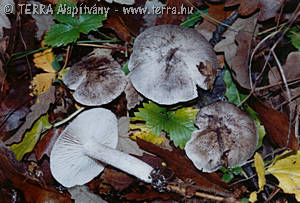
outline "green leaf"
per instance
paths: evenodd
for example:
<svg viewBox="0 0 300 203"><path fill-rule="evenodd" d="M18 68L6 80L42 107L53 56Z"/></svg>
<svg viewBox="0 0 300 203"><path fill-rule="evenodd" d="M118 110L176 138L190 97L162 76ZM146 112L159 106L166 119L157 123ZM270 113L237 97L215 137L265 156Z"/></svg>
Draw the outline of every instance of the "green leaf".
<svg viewBox="0 0 300 203"><path fill-rule="evenodd" d="M223 79L226 85L226 90L225 95L230 103L234 103L232 104L239 105L247 96L248 95L240 94L233 80L232 79L230 72L228 69L225 69L224 79L223 77Z"/></svg>
<svg viewBox="0 0 300 203"><path fill-rule="evenodd" d="M208 13L208 8L207 10L201 11L199 10L195 12L195 13L188 16L187 17L186 21L182 22L180 25L180 26L189 27L193 27L195 24L196 23L202 19L201 14L204 13Z"/></svg>
<svg viewBox="0 0 300 203"><path fill-rule="evenodd" d="M130 72L128 68L128 62L127 62L123 65L122 70L125 74L126 75L128 75Z"/></svg>
<svg viewBox="0 0 300 203"><path fill-rule="evenodd" d="M45 44L55 47L68 44L76 41L79 37L81 33L87 34L91 31L96 30L103 25L102 23L106 18L105 14L101 15L85 14L80 15L78 19L77 12L78 14L78 8L76 7L76 3L73 3L68 0L62 0L56 5L55 12L55 19L61 23L57 24L51 27L50 31L47 32L45 38Z"/></svg>
<svg viewBox="0 0 300 203"><path fill-rule="evenodd" d="M240 201L244 203L249 203L249 200L246 198L242 198Z"/></svg>
<svg viewBox="0 0 300 203"><path fill-rule="evenodd" d="M226 85L226 89L225 96L227 97L228 101L234 104L239 105L247 96L248 95L240 94L235 84L232 79L230 72L227 68L225 71L224 77L223 79ZM262 140L266 133L263 125L261 125L261 123L258 117L258 114L249 106L245 104L244 103L243 108L255 122L259 135L259 142L257 146L257 150L262 144Z"/></svg>
<svg viewBox="0 0 300 203"><path fill-rule="evenodd" d="M80 34L79 31L70 25L66 24L57 24L53 26L49 29L51 30L46 33L45 40L44 39L45 44L49 45L53 47L57 47L62 45L66 45L77 40L78 39Z"/></svg>
<svg viewBox="0 0 300 203"><path fill-rule="evenodd" d="M184 108L179 109L175 111L166 109L168 108L161 107L152 102L142 104L145 108L138 108L139 112L134 113L135 117L131 118L132 121L144 121L147 123L144 125L151 129L152 133L156 135L160 135L161 131L167 132L176 147L181 147L179 148L184 149L186 143L190 138L193 131L198 129L194 125L194 119L198 111L198 110L190 107Z"/></svg>
<svg viewBox="0 0 300 203"><path fill-rule="evenodd" d="M227 183L229 183L234 177L234 175L230 173L227 173L223 175L222 180Z"/></svg>
<svg viewBox="0 0 300 203"><path fill-rule="evenodd" d="M292 43L294 47L298 49L299 52L300 50L300 31L299 27L295 26L293 27L289 30L289 32L287 36L291 39L291 43Z"/></svg>
<svg viewBox="0 0 300 203"><path fill-rule="evenodd" d="M74 11L76 8L76 4L75 2L71 2L68 0L60 0L57 4L55 8L55 13L54 15L55 19L61 23L68 24L74 26L75 26L79 23L76 22L78 21L76 16L73 15L76 14Z"/></svg>
<svg viewBox="0 0 300 203"><path fill-rule="evenodd" d="M48 122L48 115L44 115L34 123L32 129L31 127L30 131L26 132L24 137L21 143L11 145L9 148L11 148L15 154L18 161L21 161L24 155L27 153L32 151L38 141L40 137L41 133L48 129L49 129L53 126Z"/></svg>
<svg viewBox="0 0 300 203"><path fill-rule="evenodd" d="M103 21L106 19L105 15L98 15L86 14L82 14L79 18L79 24L78 26L79 32L86 34L93 30L93 31L97 30L97 28L101 27L103 25L102 22Z"/></svg>
<svg viewBox="0 0 300 203"><path fill-rule="evenodd" d="M239 166L232 168L231 170L234 175L238 175L242 173L243 171L243 169Z"/></svg>

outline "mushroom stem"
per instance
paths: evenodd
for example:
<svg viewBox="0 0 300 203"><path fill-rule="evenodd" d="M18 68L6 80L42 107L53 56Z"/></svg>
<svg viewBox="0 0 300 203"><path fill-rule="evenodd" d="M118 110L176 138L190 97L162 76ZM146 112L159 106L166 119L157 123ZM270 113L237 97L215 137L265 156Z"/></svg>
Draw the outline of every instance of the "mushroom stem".
<svg viewBox="0 0 300 203"><path fill-rule="evenodd" d="M92 158L100 161L103 163L110 165L123 171L138 178L143 181L147 183L151 183L152 181L150 174L153 169L151 166L144 162L134 157L120 151L95 142L89 142L84 145L84 153L88 156Z"/></svg>

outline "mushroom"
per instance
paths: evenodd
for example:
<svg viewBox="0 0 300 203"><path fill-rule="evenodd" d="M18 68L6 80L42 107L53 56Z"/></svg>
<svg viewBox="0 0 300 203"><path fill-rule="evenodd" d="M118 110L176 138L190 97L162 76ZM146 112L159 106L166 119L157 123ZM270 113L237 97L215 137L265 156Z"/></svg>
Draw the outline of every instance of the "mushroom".
<svg viewBox="0 0 300 203"><path fill-rule="evenodd" d="M138 36L135 40L132 53L129 60L128 67L131 72L130 75L131 82L136 90L149 99L157 103L169 105L191 100L197 97L197 86L206 90L212 88L216 76L217 68L217 57L211 46L205 38L194 29L172 25L159 25L147 29Z"/></svg>
<svg viewBox="0 0 300 203"><path fill-rule="evenodd" d="M127 83L125 75L121 69L119 64L111 57L110 53L111 51L96 49L96 50L89 55L90 56L85 57L79 62L72 66L70 70L66 74L63 79L64 83L72 90L75 90L73 96L76 101L84 105L91 106L106 104L110 102L119 96L124 90Z"/></svg>
<svg viewBox="0 0 300 203"><path fill-rule="evenodd" d="M77 116L65 129L57 140L52 149L50 159L50 166L51 172L54 178L65 187L70 187L87 183L99 174L104 168L103 164L108 164L113 166L140 179L145 182L149 183L153 182L150 174L153 169L150 165L134 157L115 149L118 141L118 135L117 120L115 116L111 111L101 108L96 108L86 111Z"/></svg>
<svg viewBox="0 0 300 203"><path fill-rule="evenodd" d="M228 167L241 166L252 156L256 149L259 137L257 131L255 122L244 112L233 104L226 102L220 101L201 108L196 117L195 124L199 129L193 132L190 139L185 146L185 151L190 160L191 160L198 169L204 172L213 172L223 166Z"/></svg>

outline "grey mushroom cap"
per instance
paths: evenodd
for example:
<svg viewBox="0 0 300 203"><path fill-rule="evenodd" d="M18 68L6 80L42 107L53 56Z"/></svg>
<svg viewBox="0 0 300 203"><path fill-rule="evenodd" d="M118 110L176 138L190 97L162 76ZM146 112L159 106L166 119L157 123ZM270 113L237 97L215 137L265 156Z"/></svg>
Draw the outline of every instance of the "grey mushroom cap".
<svg viewBox="0 0 300 203"><path fill-rule="evenodd" d="M120 69L120 65L116 62L115 62L111 56L103 55L98 56L95 54L84 58L79 62L73 65L63 78L64 83L72 90L75 90L73 96L76 101L84 105L91 106L96 106L109 103L120 95L124 90L127 84L126 79L124 72Z"/></svg>
<svg viewBox="0 0 300 203"><path fill-rule="evenodd" d="M191 138L187 143L185 147L185 151L190 160L191 160L198 169L204 172L213 172L223 166L227 167L242 166L254 153L258 143L259 136L257 131L255 122L248 115L233 104L221 101L209 105L202 108L198 113L195 120L195 125L200 129L193 132Z"/></svg>
<svg viewBox="0 0 300 203"><path fill-rule="evenodd" d="M130 72L130 78L133 85L136 90L149 99L157 103L169 105L191 100L197 97L197 86L206 90L212 87L216 76L217 68L217 57L211 46L205 38L194 29L173 25L159 25L147 29L138 36L135 41L128 65Z"/></svg>
<svg viewBox="0 0 300 203"><path fill-rule="evenodd" d="M65 187L70 187L87 183L102 172L104 168L102 163L86 155L84 145L92 142L105 145L112 148L116 148L118 141L118 135L117 120L115 116L111 111L101 108L95 108L83 112L74 119L65 129L55 143L51 152L50 161L50 166L51 172L54 178Z"/></svg>

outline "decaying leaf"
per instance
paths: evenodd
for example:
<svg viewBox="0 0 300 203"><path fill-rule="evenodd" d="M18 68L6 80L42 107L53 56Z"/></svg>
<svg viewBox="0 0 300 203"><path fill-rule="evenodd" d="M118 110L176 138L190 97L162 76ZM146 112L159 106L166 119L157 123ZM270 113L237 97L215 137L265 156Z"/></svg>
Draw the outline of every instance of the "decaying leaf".
<svg viewBox="0 0 300 203"><path fill-rule="evenodd" d="M262 157L256 152L254 156L254 164L256 171L256 172L258 176L259 190L258 192L262 191L264 188L264 186L266 183L265 175L264 164Z"/></svg>
<svg viewBox="0 0 300 203"><path fill-rule="evenodd" d="M165 6L167 8L171 8L172 11L167 12L163 12L163 14L161 18L158 18L156 25L169 24L177 25L179 24L185 20L186 16L195 12L195 9L190 5L193 5L197 7L199 7L204 4L201 2L203 1L195 0L186 1L176 0L168 0ZM183 8L185 8L188 12L188 9L192 9L193 12L190 13L186 12L182 12L181 14L176 13L182 9ZM176 11L175 14L173 11Z"/></svg>
<svg viewBox="0 0 300 203"><path fill-rule="evenodd" d="M131 35L127 27L124 23L123 18L122 20L121 16L112 16L106 21L105 22L104 27L109 28L110 28L115 31L118 36L122 41L129 42L131 38Z"/></svg>
<svg viewBox="0 0 300 203"><path fill-rule="evenodd" d="M252 1L244 0L237 0L233 1L231 0L227 0L226 2L226 6L231 6L235 5L240 4L239 9L239 13L243 16L247 16L253 13L258 9L260 9L258 17L259 22L260 21L264 21L276 16L279 15L279 11L281 6L284 1L282 0L250 0Z"/></svg>
<svg viewBox="0 0 300 203"><path fill-rule="evenodd" d="M101 196L95 194L91 191L90 191L88 187L84 185L80 186L76 186L68 189L68 190L71 195L71 199L73 199L75 203L80 203L84 202L93 203L108 203L100 197Z"/></svg>
<svg viewBox="0 0 300 203"><path fill-rule="evenodd" d="M157 156L164 160L169 168L173 170L175 175L183 180L191 179L196 185L201 186L201 190L205 191L209 190L210 192L213 191L217 194L227 195L231 193L227 190L228 186L216 173L203 173L196 169L191 161L187 157L171 151L163 149L158 146L142 140L137 138L137 142L140 148Z"/></svg>
<svg viewBox="0 0 300 203"><path fill-rule="evenodd" d="M112 185L114 189L118 190L116 191L121 191L129 187L134 181L134 179L126 173L116 170L117 169L105 168L103 173L101 176L102 181L105 183Z"/></svg>
<svg viewBox="0 0 300 203"><path fill-rule="evenodd" d="M192 133L196 128L194 125L194 119L198 111L198 110L190 107L182 108L175 111L159 106L152 102L142 104L145 108L138 108L139 112L134 113L135 117L131 118L131 121L136 121L145 122L145 128L142 129L142 132L147 134L150 131L147 129L150 129L153 135L159 136L162 131L167 132L170 137L170 139L174 142L175 146L179 146L182 150L189 139ZM134 128L142 128L139 126L131 126Z"/></svg>
<svg viewBox="0 0 300 203"><path fill-rule="evenodd" d="M50 104L55 102L55 87L53 86L51 86L47 92L38 97L39 101L40 102L35 104L30 108L31 112L26 116L26 120L25 122L12 137L5 141L5 144L9 145L20 142L26 130L31 128L33 123L42 115L46 113L48 111Z"/></svg>
<svg viewBox="0 0 300 203"><path fill-rule="evenodd" d="M13 152L9 149L0 141L0 174L4 174L0 177L5 179L0 179L1 186L8 187L12 187L12 189L20 191L24 194L25 202L45 202L66 203L70 203L72 202L69 195L64 193L59 192L54 189L41 184L38 180L31 177L26 174L25 169L25 164L21 163L16 160ZM13 198L18 198L17 196Z"/></svg>
<svg viewBox="0 0 300 203"><path fill-rule="evenodd" d="M281 147L285 147L287 142L289 127L289 122L287 117L284 113L277 111L276 110L272 108L267 106L259 100L254 97L249 100L249 104L258 114L258 116L260 120L264 126L267 132L267 135L272 143ZM298 148L298 140L295 135L294 130L295 129L291 129L290 138L288 145L288 148L295 150L299 149Z"/></svg>
<svg viewBox="0 0 300 203"><path fill-rule="evenodd" d="M144 125L138 125L130 124L130 129L133 131L137 131L135 132L133 132L131 136L130 137L131 139L136 140L137 137L141 139L151 143L160 145L161 144L165 142L165 139L157 135L152 133L151 129L148 127Z"/></svg>
<svg viewBox="0 0 300 203"><path fill-rule="evenodd" d="M129 110L133 108L137 105L141 103L140 102L144 99L143 98L134 88L130 80L128 78L128 82L124 91L126 95L127 105L127 109Z"/></svg>
<svg viewBox="0 0 300 203"><path fill-rule="evenodd" d="M27 153L32 151L39 139L41 134L44 130L50 129L52 126L48 121L48 115L45 115L43 116L33 124L33 126L30 131L26 132L22 142L15 144L11 145L10 147L14 152L18 161L21 161L24 155Z"/></svg>
<svg viewBox="0 0 300 203"><path fill-rule="evenodd" d="M128 131L129 131L130 119L129 117L121 117L118 121L118 133L119 137L118 142L117 149L128 154L132 154L140 156L142 155L144 151L139 148L136 142L131 139L130 139Z"/></svg>
<svg viewBox="0 0 300 203"><path fill-rule="evenodd" d="M268 167L267 172L268 172L275 176L279 181L279 187L282 188L285 193L294 194L295 194L297 200L300 201L300 152L299 150L297 151L286 151L281 154L282 155L277 156L272 164Z"/></svg>
<svg viewBox="0 0 300 203"><path fill-rule="evenodd" d="M248 49L251 44L252 34L247 31L254 32L255 22L257 18L257 14L245 19L238 18L232 26L240 32L229 29L223 34L224 39L217 43L215 47L214 46L215 51L220 52L224 52L225 58L226 61L233 73L233 77L238 83L238 84L244 88L249 89L250 85L249 81L248 60L249 53ZM238 44L236 44L236 39L237 41Z"/></svg>

